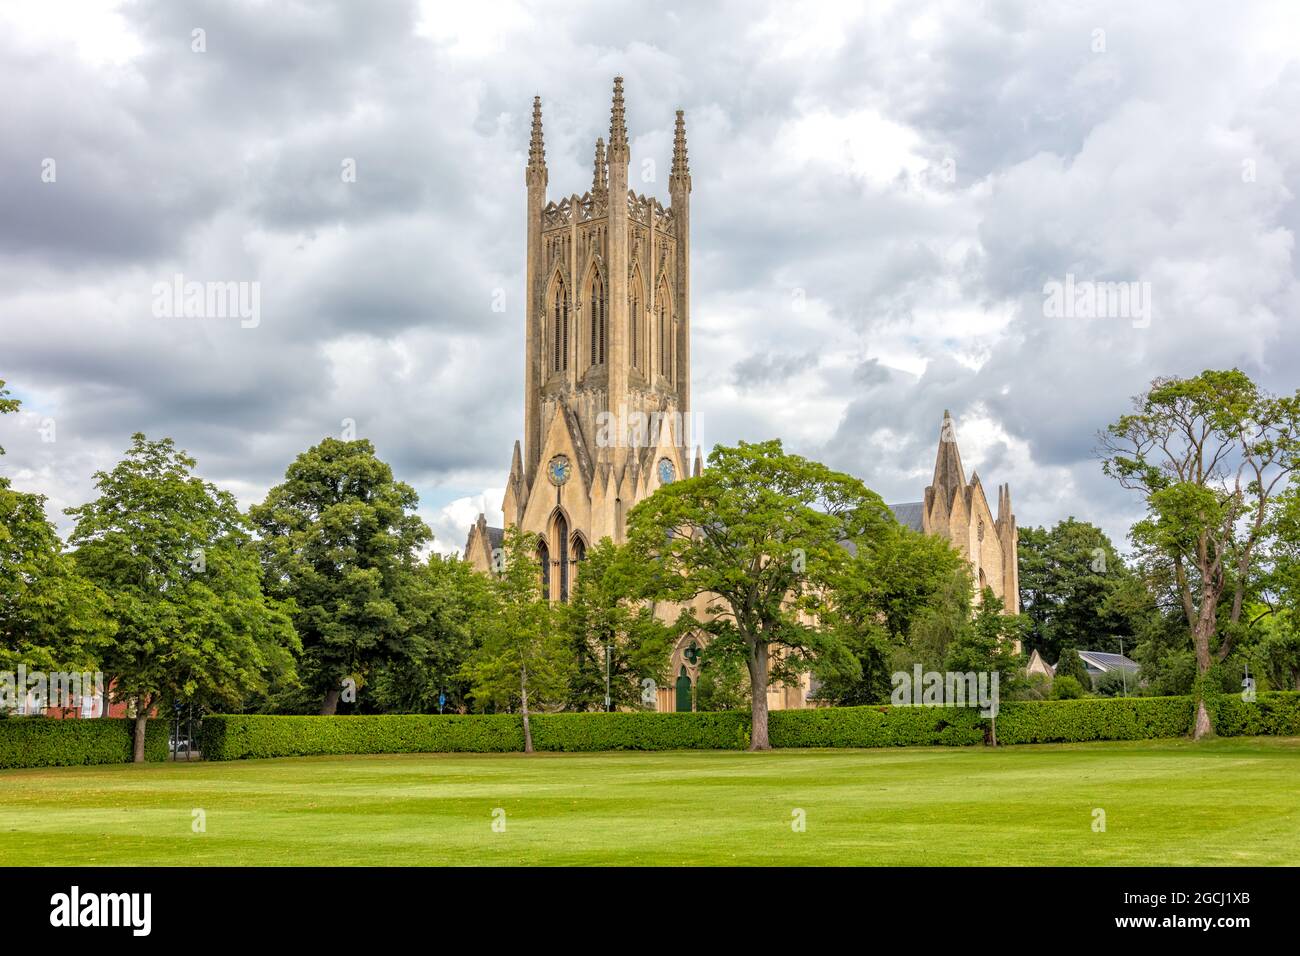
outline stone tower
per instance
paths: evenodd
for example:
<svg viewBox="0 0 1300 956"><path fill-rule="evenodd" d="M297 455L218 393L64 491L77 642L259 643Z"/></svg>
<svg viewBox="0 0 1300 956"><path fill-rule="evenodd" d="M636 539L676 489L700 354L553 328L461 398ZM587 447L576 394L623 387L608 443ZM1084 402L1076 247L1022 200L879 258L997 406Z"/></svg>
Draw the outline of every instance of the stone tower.
<svg viewBox="0 0 1300 956"><path fill-rule="evenodd" d="M932 482L925 490L923 501L890 506L899 521L919 531L944 537L968 560L978 590L988 586L1003 601L1008 614L1019 614L1018 567L1018 533L1012 508L1009 485L998 485L996 516L989 504L977 471L967 483L950 413L945 410L939 433L939 442Z"/></svg>
<svg viewBox="0 0 1300 956"><path fill-rule="evenodd" d="M534 98L531 136L526 167L525 372L524 440L514 450L503 504L504 522L538 534L550 597L565 600L585 550L605 537L623 541L626 511L661 485L687 472L690 444L690 353L689 204L691 188L683 112L677 111L667 205L628 189L629 147L622 78L614 78L608 137L595 140L591 187L586 192L549 200L541 102ZM502 534L480 518L467 539L466 558L486 569Z"/></svg>

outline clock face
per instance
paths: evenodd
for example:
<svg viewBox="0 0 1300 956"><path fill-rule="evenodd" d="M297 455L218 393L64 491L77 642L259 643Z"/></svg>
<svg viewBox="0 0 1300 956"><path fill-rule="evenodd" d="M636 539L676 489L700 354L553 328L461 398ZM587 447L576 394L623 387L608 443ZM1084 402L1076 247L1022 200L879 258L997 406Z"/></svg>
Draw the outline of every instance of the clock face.
<svg viewBox="0 0 1300 956"><path fill-rule="evenodd" d="M672 461L667 458L662 458L658 463L658 473L661 484L670 484L675 478L675 467Z"/></svg>
<svg viewBox="0 0 1300 956"><path fill-rule="evenodd" d="M547 475L552 484L559 486L567 482L571 473L571 464L566 455L557 455L550 460L547 466Z"/></svg>

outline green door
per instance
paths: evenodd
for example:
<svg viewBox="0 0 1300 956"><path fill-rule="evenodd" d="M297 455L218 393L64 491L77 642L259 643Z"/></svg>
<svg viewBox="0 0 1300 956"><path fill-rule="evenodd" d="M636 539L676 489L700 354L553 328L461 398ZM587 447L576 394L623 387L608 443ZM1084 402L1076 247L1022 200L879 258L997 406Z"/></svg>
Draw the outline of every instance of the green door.
<svg viewBox="0 0 1300 956"><path fill-rule="evenodd" d="M676 711L681 712L689 712L693 710L692 701L692 690L691 681L683 664L676 685Z"/></svg>

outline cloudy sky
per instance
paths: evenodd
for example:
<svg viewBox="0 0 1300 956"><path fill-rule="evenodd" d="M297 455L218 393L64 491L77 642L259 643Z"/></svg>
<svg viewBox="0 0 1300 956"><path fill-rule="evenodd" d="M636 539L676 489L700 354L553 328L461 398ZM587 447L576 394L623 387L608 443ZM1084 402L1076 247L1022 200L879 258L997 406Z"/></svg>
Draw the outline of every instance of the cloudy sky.
<svg viewBox="0 0 1300 956"><path fill-rule="evenodd" d="M1237 365L1275 390L1295 390L1300 354L1295 237L1300 221L1300 19L1291 3L869 3L574 4L179 0L57 2L0 7L0 374L25 407L0 423L0 471L22 489L48 494L51 517L92 496L91 473L114 464L136 431L171 436L199 459L201 473L250 503L260 498L298 452L352 423L417 491L443 550L457 549L480 509L495 517L522 414L523 175L532 95L543 97L552 198L589 188L594 138L607 134L611 77L625 75L634 189L666 197L674 109L686 110L693 182L693 401L708 442L781 436L790 448L855 473L891 501L916 500L929 479L942 410L952 409L965 463L989 484L1009 481L1021 526L1082 516L1122 538L1136 503L1099 473L1094 437L1153 376ZM186 281L259 283L259 319L156 317L155 284ZM1150 293L1147 315L1049 316L1044 288L1071 275L1076 282L1134 282Z"/></svg>

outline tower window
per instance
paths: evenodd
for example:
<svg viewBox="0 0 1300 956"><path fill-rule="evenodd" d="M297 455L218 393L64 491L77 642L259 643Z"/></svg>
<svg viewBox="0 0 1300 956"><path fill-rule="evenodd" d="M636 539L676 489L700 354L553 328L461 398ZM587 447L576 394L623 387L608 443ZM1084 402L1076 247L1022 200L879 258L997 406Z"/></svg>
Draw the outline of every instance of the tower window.
<svg viewBox="0 0 1300 956"><path fill-rule="evenodd" d="M569 329L569 312L567 295L562 281L558 281L555 286L553 306L553 326L554 344L553 371L559 371L567 370Z"/></svg>
<svg viewBox="0 0 1300 956"><path fill-rule="evenodd" d="M556 539L558 544L559 600L566 603L569 596L569 582L570 578L568 529L567 522L562 514L556 517L555 530Z"/></svg>
<svg viewBox="0 0 1300 956"><path fill-rule="evenodd" d="M598 276L593 278L590 296L590 317L591 361L592 365L604 364L606 360L606 310L603 284Z"/></svg>
<svg viewBox="0 0 1300 956"><path fill-rule="evenodd" d="M671 381L672 377L672 339L671 318L668 305L669 297L667 286L661 283L656 298L658 348L658 368L661 375Z"/></svg>
<svg viewBox="0 0 1300 956"><path fill-rule="evenodd" d="M639 357L639 297L634 290L631 299L629 316L630 328L630 355L632 367L639 367L640 362Z"/></svg>
<svg viewBox="0 0 1300 956"><path fill-rule="evenodd" d="M537 552L537 556L541 569L541 591L544 599L549 599L550 589L550 561L549 550L545 542L539 542Z"/></svg>

